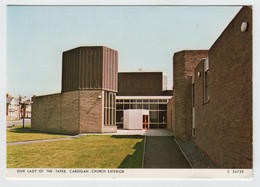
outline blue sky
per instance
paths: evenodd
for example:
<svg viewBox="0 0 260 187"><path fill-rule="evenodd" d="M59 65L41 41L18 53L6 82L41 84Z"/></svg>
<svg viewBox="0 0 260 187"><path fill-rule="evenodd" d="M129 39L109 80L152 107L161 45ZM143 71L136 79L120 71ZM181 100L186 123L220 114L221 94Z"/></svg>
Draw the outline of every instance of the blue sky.
<svg viewBox="0 0 260 187"><path fill-rule="evenodd" d="M14 96L22 95L26 96L50 94L60 92L61 88L61 76L62 52L69 49L80 46L103 45L114 49L119 52L119 72L124 71L137 71L141 68L145 71L164 71L168 76L168 87L170 88L172 84L172 59L174 52L191 49L209 49L221 33L239 10L241 6L9 6L7 9L7 52L6 91Z"/></svg>

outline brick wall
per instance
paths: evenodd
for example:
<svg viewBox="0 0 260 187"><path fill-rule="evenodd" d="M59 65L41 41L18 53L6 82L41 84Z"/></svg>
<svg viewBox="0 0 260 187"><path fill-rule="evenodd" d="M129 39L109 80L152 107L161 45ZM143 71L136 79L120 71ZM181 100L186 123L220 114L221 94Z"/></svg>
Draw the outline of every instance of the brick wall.
<svg viewBox="0 0 260 187"><path fill-rule="evenodd" d="M201 77L197 77L197 72L203 72L203 61L196 67L194 75L195 79L195 92L196 136L193 140L211 159L217 165L222 168L252 168L252 9L244 6L241 10L209 50L209 93L210 99L208 103L203 102L204 73ZM248 22L248 30L245 32L240 32L241 22Z"/></svg>
<svg viewBox="0 0 260 187"><path fill-rule="evenodd" d="M192 118L191 113L192 109L191 94L191 89L192 81L191 76L193 75L194 69L198 63L202 58L206 58L208 55L208 50L195 50L193 51L181 51L174 54L173 61L174 83L174 94L175 100L174 107L174 113L175 113L174 117L173 129L176 139L184 139L188 140L191 136L191 128Z"/></svg>
<svg viewBox="0 0 260 187"><path fill-rule="evenodd" d="M79 93L78 91L74 91L72 92L62 93L61 96L61 106L60 110L61 120L61 132L64 134L68 133L69 134L78 134L79 130Z"/></svg>
<svg viewBox="0 0 260 187"><path fill-rule="evenodd" d="M83 91L79 91L65 92L60 94L56 94L34 97L33 96L32 115L32 129L38 131L63 134L71 134L73 135L81 133L92 132L117 132L117 126L104 126L104 112L103 108L104 104L104 91L100 90L85 90ZM101 98L97 97L101 95Z"/></svg>
<svg viewBox="0 0 260 187"><path fill-rule="evenodd" d="M118 96L159 96L164 95L163 88L163 73L161 72L120 72L122 73L118 73ZM170 94L166 92L165 92L165 94Z"/></svg>
<svg viewBox="0 0 260 187"><path fill-rule="evenodd" d="M60 94L55 94L43 96L33 97L31 126L33 130L55 133L64 134L77 134L79 129L78 125L79 115L78 115L79 95L77 91L73 92L69 92Z"/></svg>
<svg viewBox="0 0 260 187"><path fill-rule="evenodd" d="M89 132L102 132L102 127L104 123L103 116L104 111L103 110L103 105L104 91L100 90L91 90L87 91L80 91L80 114L79 112L80 118L80 133ZM98 98L99 94L103 98Z"/></svg>
<svg viewBox="0 0 260 187"><path fill-rule="evenodd" d="M173 127L174 129L174 94L173 92L173 97L171 98L167 104L167 129L174 132Z"/></svg>

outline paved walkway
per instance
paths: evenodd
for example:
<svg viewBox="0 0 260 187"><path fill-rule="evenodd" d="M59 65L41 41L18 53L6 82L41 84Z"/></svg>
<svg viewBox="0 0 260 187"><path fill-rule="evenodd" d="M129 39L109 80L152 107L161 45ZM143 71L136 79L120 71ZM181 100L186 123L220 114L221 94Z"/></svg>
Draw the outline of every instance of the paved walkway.
<svg viewBox="0 0 260 187"><path fill-rule="evenodd" d="M17 145L35 143L49 142L56 141L68 140L72 139L77 138L88 135L138 135L155 136L172 136L172 133L169 131L165 129L161 129L137 130L128 130L121 129L117 130L117 133L86 133L80 134L73 136L65 138L49 139L41 140L27 141L17 142L7 143L7 145Z"/></svg>
<svg viewBox="0 0 260 187"><path fill-rule="evenodd" d="M143 168L159 168L157 169L164 168L191 168L190 164L188 162L182 153L178 146L174 140L173 136L146 136L145 152Z"/></svg>
<svg viewBox="0 0 260 187"><path fill-rule="evenodd" d="M47 142L60 141L74 139L74 137L69 137L67 138L50 139L40 140L29 141L25 141L17 142L7 143L7 145L18 145L25 144L38 143Z"/></svg>

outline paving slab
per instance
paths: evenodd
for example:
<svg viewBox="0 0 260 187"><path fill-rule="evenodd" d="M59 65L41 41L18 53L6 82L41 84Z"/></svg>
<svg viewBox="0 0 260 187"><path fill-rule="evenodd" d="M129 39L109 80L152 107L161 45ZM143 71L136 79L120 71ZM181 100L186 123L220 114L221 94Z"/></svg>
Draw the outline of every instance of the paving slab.
<svg viewBox="0 0 260 187"><path fill-rule="evenodd" d="M148 129L145 133L146 136L173 136L173 132L170 131L166 129Z"/></svg>
<svg viewBox="0 0 260 187"><path fill-rule="evenodd" d="M145 151L143 168L158 168L156 169L165 168L191 168L190 164L189 163L186 159L176 143L173 136L146 136Z"/></svg>

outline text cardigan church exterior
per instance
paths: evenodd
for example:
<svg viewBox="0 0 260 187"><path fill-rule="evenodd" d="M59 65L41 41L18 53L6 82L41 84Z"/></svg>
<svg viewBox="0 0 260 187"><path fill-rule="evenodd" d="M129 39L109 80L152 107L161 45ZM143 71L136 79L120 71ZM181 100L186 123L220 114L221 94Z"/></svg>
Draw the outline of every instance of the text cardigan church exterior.
<svg viewBox="0 0 260 187"><path fill-rule="evenodd" d="M165 89L166 76L161 72L140 72L118 73L118 51L102 46L92 47L79 47L63 53L62 70L62 93L33 97L32 112L32 129L47 132L66 134L76 134L88 132L116 132L118 128L129 128L133 120L130 116L143 116L144 124L138 127L139 129L160 128L166 128L173 131L175 140L195 142L198 147L207 154L212 161L220 168L252 168L252 7L243 7L231 22L209 50L186 50L175 53L173 59L173 72L174 91Z"/></svg>

